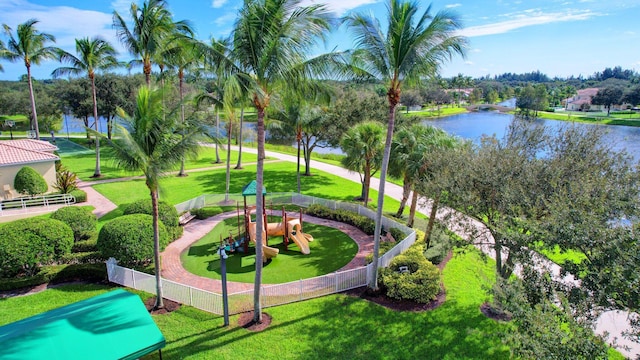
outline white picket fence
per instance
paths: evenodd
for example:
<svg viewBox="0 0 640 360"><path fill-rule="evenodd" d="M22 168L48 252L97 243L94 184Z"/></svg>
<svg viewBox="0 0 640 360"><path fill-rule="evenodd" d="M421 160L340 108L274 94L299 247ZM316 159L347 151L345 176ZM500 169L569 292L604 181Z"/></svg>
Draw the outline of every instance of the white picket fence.
<svg viewBox="0 0 640 360"><path fill-rule="evenodd" d="M276 306L340 292L367 285L370 281L374 270L371 264L359 268L336 272L313 278L275 285L265 285L261 287L261 295L262 307ZM163 294L165 298L215 314L223 314L222 295L171 281L162 278ZM316 204L321 204L330 208L349 210L373 219L375 212L356 204L317 198L295 193L276 193L267 195L265 203L274 205L293 204L304 207ZM112 258L107 261L107 270L109 281L121 285L150 293L155 293L155 276L119 266L116 260ZM410 247L416 240L415 230L383 217L383 229L400 228L408 236L379 258L379 267L387 267L392 259ZM228 195L204 195L176 205L177 211L182 212L217 204L224 200L245 201L240 194ZM249 290L228 295L230 315L253 310L253 290Z"/></svg>

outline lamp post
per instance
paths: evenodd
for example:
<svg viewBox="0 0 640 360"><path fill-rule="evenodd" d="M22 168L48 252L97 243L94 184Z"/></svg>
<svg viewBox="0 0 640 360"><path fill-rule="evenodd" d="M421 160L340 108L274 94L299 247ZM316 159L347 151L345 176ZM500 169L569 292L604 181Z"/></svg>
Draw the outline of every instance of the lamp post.
<svg viewBox="0 0 640 360"><path fill-rule="evenodd" d="M224 322L224 326L229 326L229 312L228 303L227 284L226 260L228 256L225 251L225 247L221 244L218 250L218 255L220 256L221 264L222 289Z"/></svg>

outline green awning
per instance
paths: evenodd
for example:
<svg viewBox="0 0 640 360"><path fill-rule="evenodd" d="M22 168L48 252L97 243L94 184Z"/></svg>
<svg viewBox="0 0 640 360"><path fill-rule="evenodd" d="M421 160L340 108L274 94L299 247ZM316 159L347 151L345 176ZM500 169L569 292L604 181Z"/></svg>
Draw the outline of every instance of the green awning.
<svg viewBox="0 0 640 360"><path fill-rule="evenodd" d="M142 302L139 296L120 289L65 306L0 327L0 359L135 359L162 348L165 346L165 339Z"/></svg>
<svg viewBox="0 0 640 360"><path fill-rule="evenodd" d="M257 194L257 184L255 180L253 180L242 188L242 195L246 197L246 196L255 195ZM266 193L266 189L263 185L262 194L265 195Z"/></svg>

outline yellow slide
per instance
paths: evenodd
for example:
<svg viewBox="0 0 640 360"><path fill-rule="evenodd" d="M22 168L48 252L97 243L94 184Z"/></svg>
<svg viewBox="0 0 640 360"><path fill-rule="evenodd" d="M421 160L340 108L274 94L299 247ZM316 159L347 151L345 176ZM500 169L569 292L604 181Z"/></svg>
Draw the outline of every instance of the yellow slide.
<svg viewBox="0 0 640 360"><path fill-rule="evenodd" d="M288 221L288 229L289 233L288 235L290 239L294 241L294 242L300 249L301 253L306 255L310 253L309 241L313 241L313 236L306 234L301 231L301 225L298 219Z"/></svg>
<svg viewBox="0 0 640 360"><path fill-rule="evenodd" d="M263 262L265 262L269 259L277 256L279 252L279 249L270 247L265 245L266 241L266 234L267 233L263 232ZM249 222L249 233L250 241L256 242L256 222Z"/></svg>

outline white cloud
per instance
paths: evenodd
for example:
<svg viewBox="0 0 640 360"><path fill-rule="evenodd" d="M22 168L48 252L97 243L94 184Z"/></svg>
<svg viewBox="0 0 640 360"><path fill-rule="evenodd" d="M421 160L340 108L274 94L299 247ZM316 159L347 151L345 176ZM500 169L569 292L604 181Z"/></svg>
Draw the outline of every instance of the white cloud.
<svg viewBox="0 0 640 360"><path fill-rule="evenodd" d="M445 5L445 8L455 8L460 7L463 5L460 3L454 3L456 4L451 4Z"/></svg>
<svg viewBox="0 0 640 360"><path fill-rule="evenodd" d="M220 8L226 4L228 0L213 0L211 6L214 8Z"/></svg>
<svg viewBox="0 0 640 360"><path fill-rule="evenodd" d="M468 52L473 53L478 53L482 52L481 49L475 48L472 49Z"/></svg>
<svg viewBox="0 0 640 360"><path fill-rule="evenodd" d="M587 20L597 15L590 11L581 11L573 13L572 12L560 13L529 13L526 15L519 15L512 19L495 23L469 27L460 31L461 36L474 37L506 33L520 28L559 22L580 21Z"/></svg>
<svg viewBox="0 0 640 360"><path fill-rule="evenodd" d="M116 11L123 17L127 16L130 14L130 10L132 2L135 2L132 0L113 0L111 3L111 7Z"/></svg>
<svg viewBox="0 0 640 360"><path fill-rule="evenodd" d="M371 4L381 1L379 0L303 0L301 3L302 6L305 6L321 4L325 4L329 10L338 14L341 15L351 10L364 5Z"/></svg>
<svg viewBox="0 0 640 360"><path fill-rule="evenodd" d="M214 24L219 27L231 23L236 19L237 15L236 13L231 12L217 18L213 21Z"/></svg>
<svg viewBox="0 0 640 360"><path fill-rule="evenodd" d="M469 66L473 66L474 64L474 62L470 61L465 61L464 64Z"/></svg>

